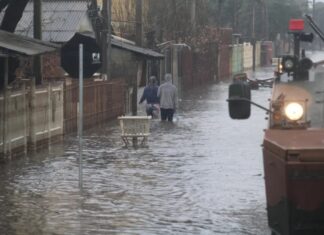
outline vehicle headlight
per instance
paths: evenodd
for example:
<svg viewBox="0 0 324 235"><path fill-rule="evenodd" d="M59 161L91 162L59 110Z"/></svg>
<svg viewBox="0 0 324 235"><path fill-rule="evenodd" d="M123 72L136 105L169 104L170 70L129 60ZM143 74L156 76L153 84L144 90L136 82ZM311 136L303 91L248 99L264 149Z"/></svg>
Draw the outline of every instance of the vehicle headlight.
<svg viewBox="0 0 324 235"><path fill-rule="evenodd" d="M296 121L302 118L302 117L304 113L304 109L302 105L298 103L294 102L292 102L287 105L284 110L285 112L286 117L292 121Z"/></svg>

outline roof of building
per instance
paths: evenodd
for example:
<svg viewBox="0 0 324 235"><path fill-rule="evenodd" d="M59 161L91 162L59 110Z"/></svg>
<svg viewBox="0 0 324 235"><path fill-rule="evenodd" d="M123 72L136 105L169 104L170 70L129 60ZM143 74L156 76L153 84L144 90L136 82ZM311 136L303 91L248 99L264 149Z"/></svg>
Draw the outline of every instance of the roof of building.
<svg viewBox="0 0 324 235"><path fill-rule="evenodd" d="M87 17L87 4L90 2L86 0L44 0L42 3L42 39L45 41L61 43L66 42L72 38L75 33L79 31L81 25ZM33 37L33 3L32 1L27 4L22 17L17 26L16 30L16 34ZM112 42L112 46L131 51L137 54L155 58L163 58L163 55L150 49L139 47L128 43L117 37L113 37ZM0 20L4 14L0 13Z"/></svg>
<svg viewBox="0 0 324 235"><path fill-rule="evenodd" d="M135 53L136 54L142 55L155 58L164 58L164 55L153 50L137 46L123 41L115 37L112 37L111 42L112 46L113 46L131 51Z"/></svg>
<svg viewBox="0 0 324 235"><path fill-rule="evenodd" d="M42 1L42 36L43 40L47 41L56 42L65 42L69 40L79 28L81 20L86 16L87 6L87 1ZM33 37L33 2L29 2L26 7L23 15L18 25L17 26L16 33L27 36Z"/></svg>
<svg viewBox="0 0 324 235"><path fill-rule="evenodd" d="M2 55L8 55L12 53L17 53L23 55L32 56L46 53L56 51L59 47L59 45L51 43L46 42L39 40L11 33L1 30L0 31L0 50Z"/></svg>

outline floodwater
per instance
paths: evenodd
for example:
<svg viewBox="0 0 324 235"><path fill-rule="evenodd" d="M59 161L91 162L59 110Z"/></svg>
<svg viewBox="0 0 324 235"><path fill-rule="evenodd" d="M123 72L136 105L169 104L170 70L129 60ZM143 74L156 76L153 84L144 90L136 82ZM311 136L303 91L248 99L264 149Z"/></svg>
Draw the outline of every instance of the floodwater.
<svg viewBox="0 0 324 235"><path fill-rule="evenodd" d="M182 98L176 120L173 124L152 120L149 148L129 149L124 148L119 136L120 132L116 121L84 132L83 173L83 191L78 188L78 140L73 136L66 137L64 144L55 145L50 149L31 156L21 158L0 166L0 234L30 235L45 234L57 235L114 234L198 234L261 235L270 234L267 224L261 145L263 136L263 130L267 125L264 111L252 106L252 118L242 121L231 120L228 115L227 97L228 84L223 83L205 86L187 92ZM262 88L252 92L252 97L255 102L267 106L267 100L270 96L270 88ZM271 69L259 71L258 77L271 78Z"/></svg>

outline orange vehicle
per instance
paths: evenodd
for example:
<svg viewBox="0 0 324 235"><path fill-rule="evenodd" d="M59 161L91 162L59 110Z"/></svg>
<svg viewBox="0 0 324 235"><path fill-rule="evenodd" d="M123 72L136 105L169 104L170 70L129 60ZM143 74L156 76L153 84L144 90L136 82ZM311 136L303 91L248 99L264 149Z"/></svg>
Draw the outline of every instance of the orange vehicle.
<svg viewBox="0 0 324 235"><path fill-rule="evenodd" d="M260 106L252 101L249 86L243 82L235 82L229 86L229 114L234 119L244 119L249 118L252 104L264 109L269 113L269 120L268 127L265 132L263 146L263 157L267 206L268 222L272 235L324 235L324 229L324 68L320 66L314 67L312 61L306 57L300 48L300 41L310 41L312 36L303 32L303 20L292 20L290 24L290 31L294 38L294 54L281 57L282 71L278 72L273 85L269 108ZM314 30L324 39L323 35L309 16L308 21Z"/></svg>

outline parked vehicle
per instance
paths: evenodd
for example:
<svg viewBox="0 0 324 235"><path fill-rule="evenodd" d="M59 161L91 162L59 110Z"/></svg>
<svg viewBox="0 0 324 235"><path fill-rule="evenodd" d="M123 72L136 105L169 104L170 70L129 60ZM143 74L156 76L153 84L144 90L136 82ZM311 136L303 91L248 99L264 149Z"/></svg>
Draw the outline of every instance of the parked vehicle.
<svg viewBox="0 0 324 235"><path fill-rule="evenodd" d="M229 114L234 119L246 119L250 117L251 103L267 111L269 118L268 127L265 131L263 146L263 157L268 220L272 235L317 235L324 234L324 72L320 65L314 68L311 60L305 57L305 53L300 48L300 41L311 41L312 36L303 32L304 20L290 20L290 32L294 38L294 55L282 56L280 64L280 70L276 72L276 77L274 81L269 107L264 107L254 103L251 99L250 86L245 82L235 82L229 86ZM312 29L324 39L323 35L311 18L307 17ZM312 73L308 72L312 68Z"/></svg>

